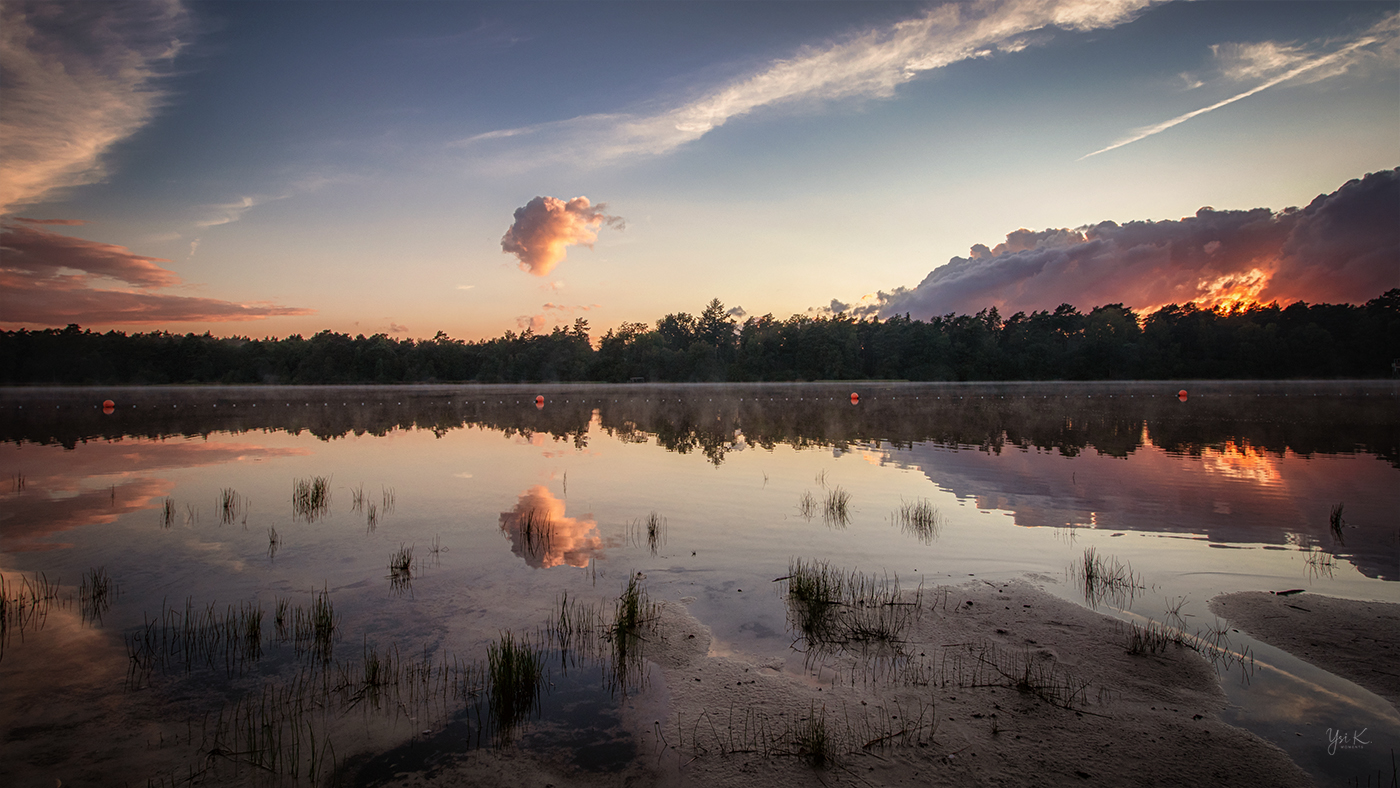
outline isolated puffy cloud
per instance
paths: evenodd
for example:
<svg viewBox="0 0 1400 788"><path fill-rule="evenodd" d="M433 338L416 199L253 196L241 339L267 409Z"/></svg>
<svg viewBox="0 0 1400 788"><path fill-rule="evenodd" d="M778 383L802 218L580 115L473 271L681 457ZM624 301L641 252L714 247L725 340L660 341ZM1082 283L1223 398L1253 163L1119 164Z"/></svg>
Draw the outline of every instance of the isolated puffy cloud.
<svg viewBox="0 0 1400 788"><path fill-rule="evenodd" d="M956 257L933 271L915 288L880 294L880 316L906 314L923 319L952 312L969 314L994 305L1003 314L1053 308L1063 302L1083 308L1118 302L1143 311L1170 303L1227 304L1239 298L1264 301L1362 302L1400 284L1400 222L1400 171L1399 167L1350 181L1331 194L1321 195L1305 208L1275 212L1265 209L1220 211L1207 207L1179 221L1104 222L1076 229L1018 230L993 249L977 244L967 258Z"/></svg>
<svg viewBox="0 0 1400 788"><path fill-rule="evenodd" d="M311 314L312 310L262 303L241 304L209 298L172 295L151 291L180 284L179 276L157 264L170 261L134 254L125 247L66 236L35 226L42 222L27 220L0 225L0 320L6 326L117 325L157 324L170 322L254 320L270 316ZM93 286L105 278L134 289L105 289ZM72 220L44 220L41 224L72 224Z"/></svg>
<svg viewBox="0 0 1400 788"><path fill-rule="evenodd" d="M106 175L101 159L113 144L135 133L149 121L164 99L155 82L182 46L188 16L179 0L128 2L52 2L45 0L0 3L0 73L3 77L4 111L0 115L0 161L4 164L0 183L0 215L18 206L50 198L58 189L100 181Z"/></svg>
<svg viewBox="0 0 1400 788"><path fill-rule="evenodd" d="M503 252L515 255L520 262L520 268L537 276L546 276L566 255L566 247L572 245L585 245L590 247L597 238L597 231L603 224L620 229L625 225L622 218L604 213L605 204L592 205L587 197L581 196L565 201L550 196L538 196L514 212L514 221L503 237L501 243Z"/></svg>
<svg viewBox="0 0 1400 788"><path fill-rule="evenodd" d="M520 165L560 162L600 163L634 155L661 155L699 138L733 119L766 107L793 102L892 97L896 88L923 73L970 59L1023 50L1030 43L1028 35L1053 27L1079 31L1112 27L1130 21L1155 0L981 0L969 3L942 3L909 20L856 34L826 45L805 47L788 58L775 60L759 70L702 93L697 100L650 115L619 113L594 114L532 126L488 132L461 141L464 146L523 145L530 149L511 162Z"/></svg>

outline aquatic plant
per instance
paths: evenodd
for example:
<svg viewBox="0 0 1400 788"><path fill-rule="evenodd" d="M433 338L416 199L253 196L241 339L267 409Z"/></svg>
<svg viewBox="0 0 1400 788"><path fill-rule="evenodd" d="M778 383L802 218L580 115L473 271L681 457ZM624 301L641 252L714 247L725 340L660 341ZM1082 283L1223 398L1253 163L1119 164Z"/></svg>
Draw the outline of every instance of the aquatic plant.
<svg viewBox="0 0 1400 788"><path fill-rule="evenodd" d="M794 737L794 743L799 754L806 758L815 767L825 766L833 757L832 748L833 742L828 734L827 725L826 708L824 704L818 712L814 702L807 717L798 724Z"/></svg>
<svg viewBox="0 0 1400 788"><path fill-rule="evenodd" d="M414 547L410 546L406 547L401 543L400 548L391 556L389 567L391 586L397 593L402 593L406 590L411 590L411 584L414 568Z"/></svg>
<svg viewBox="0 0 1400 788"><path fill-rule="evenodd" d="M80 619L85 622L101 622L102 617L119 594L119 589L103 567L89 569L83 576L80 582L79 595Z"/></svg>
<svg viewBox="0 0 1400 788"><path fill-rule="evenodd" d="M232 524L236 519L241 507L241 497L233 488L222 488L218 504L221 524Z"/></svg>
<svg viewBox="0 0 1400 788"><path fill-rule="evenodd" d="M911 502L901 501L901 506L894 516L904 532L916 536L923 544L930 544L938 537L944 522L944 515L926 499L921 499Z"/></svg>
<svg viewBox="0 0 1400 788"><path fill-rule="evenodd" d="M893 645L901 642L907 628L918 615L922 604L922 586L908 600L902 595L897 577L868 575L856 571L844 572L825 562L790 560L788 575L777 580L784 583L789 623L815 651L828 646L845 646L855 644L876 644Z"/></svg>
<svg viewBox="0 0 1400 788"><path fill-rule="evenodd" d="M1134 655L1155 654L1165 651L1171 645L1181 646L1186 644L1186 638L1183 632L1169 628L1154 621L1149 621L1144 625L1140 625L1135 622L1129 622L1126 647L1127 653Z"/></svg>
<svg viewBox="0 0 1400 788"><path fill-rule="evenodd" d="M331 500L330 477L315 476L296 480L293 486L292 503L294 517L298 517L310 523L328 514Z"/></svg>
<svg viewBox="0 0 1400 788"><path fill-rule="evenodd" d="M541 556L547 553L553 540L555 525L549 511L544 508L530 508L519 514L517 520L522 544L528 555L535 556Z"/></svg>
<svg viewBox="0 0 1400 788"><path fill-rule="evenodd" d="M166 497L163 501L160 513L160 523L162 527L168 529L173 526L176 516L176 507L173 499Z"/></svg>
<svg viewBox="0 0 1400 788"><path fill-rule="evenodd" d="M640 547L644 541L653 556L658 555L659 547L665 545L666 533L666 518L653 510L645 520L635 520L628 524L628 537L630 543Z"/></svg>
<svg viewBox="0 0 1400 788"><path fill-rule="evenodd" d="M46 621L48 611L58 598L60 585L57 581L50 582L45 573L34 573L30 578L20 574L18 581L12 580L8 581L0 574L0 658L3 658L5 648L12 634L18 633L22 637L26 631L41 629Z"/></svg>
<svg viewBox="0 0 1400 788"><path fill-rule="evenodd" d="M1343 518L1343 512L1344 508L1343 504L1339 503L1332 507L1329 517L1329 526L1334 539L1340 544L1345 544L1343 530L1346 524Z"/></svg>
<svg viewBox="0 0 1400 788"><path fill-rule="evenodd" d="M1120 605L1130 602L1138 590L1143 588L1140 579L1132 571L1130 565L1120 562L1115 558L1098 554L1095 548L1091 546L1086 548L1081 560L1070 566L1070 573L1078 582L1087 603L1093 608L1106 600Z"/></svg>
<svg viewBox="0 0 1400 788"><path fill-rule="evenodd" d="M822 509L823 519L829 526L845 527L850 521L848 506L852 496L839 485L827 492Z"/></svg>
<svg viewBox="0 0 1400 788"><path fill-rule="evenodd" d="M488 709L491 720L503 741L511 740L515 730L537 707L543 674L543 657L541 651L525 638L517 639L510 631L502 633L498 642L488 646L487 670L489 699Z"/></svg>
<svg viewBox="0 0 1400 788"><path fill-rule="evenodd" d="M809 520L815 516L818 510L818 503L816 499L810 491L804 491L801 497L799 498L797 507L799 515Z"/></svg>

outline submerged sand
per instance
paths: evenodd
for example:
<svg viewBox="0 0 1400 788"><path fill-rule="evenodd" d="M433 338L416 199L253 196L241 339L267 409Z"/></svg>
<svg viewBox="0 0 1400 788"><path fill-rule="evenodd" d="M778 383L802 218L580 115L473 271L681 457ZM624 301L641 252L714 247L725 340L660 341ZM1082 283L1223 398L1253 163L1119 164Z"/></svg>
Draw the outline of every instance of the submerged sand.
<svg viewBox="0 0 1400 788"><path fill-rule="evenodd" d="M654 689L670 696L664 720L635 707L626 712L640 742L639 759L620 773L593 774L513 750L475 751L427 774L405 775L396 786L734 786L741 788L824 785L908 786L1033 785L1233 785L1306 786L1312 780L1278 748L1218 718L1226 701L1213 668L1198 653L1175 643L1156 654L1128 654L1124 624L1057 598L1023 581L993 585L986 582L923 592L922 612L905 633L905 651L918 657L896 670L875 654L836 653L813 659L818 677L785 671L781 659L766 665L711 653L710 630L689 614L684 601L664 602L648 655L654 663ZM812 757L813 720L823 721L831 758L820 764Z"/></svg>
<svg viewBox="0 0 1400 788"><path fill-rule="evenodd" d="M1303 660L1349 680L1400 707L1400 604L1342 599L1304 593L1281 595L1264 592L1241 592L1217 596L1210 601L1210 609L1253 637L1277 647Z"/></svg>

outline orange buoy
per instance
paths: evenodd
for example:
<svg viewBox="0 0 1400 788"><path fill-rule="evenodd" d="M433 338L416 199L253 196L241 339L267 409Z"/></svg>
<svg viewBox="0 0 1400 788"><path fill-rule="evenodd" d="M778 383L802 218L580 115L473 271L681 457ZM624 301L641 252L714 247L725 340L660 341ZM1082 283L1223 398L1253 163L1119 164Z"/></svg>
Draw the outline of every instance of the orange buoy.
<svg viewBox="0 0 1400 788"><path fill-rule="evenodd" d="M110 409L115 407L115 404L113 400L107 399L102 404L103 409Z"/></svg>
<svg viewBox="0 0 1400 788"><path fill-rule="evenodd" d="M1187 401L1188 397L1188 393L1184 388L1178 392L1178 399L1183 402Z"/></svg>
<svg viewBox="0 0 1400 788"><path fill-rule="evenodd" d="M859 403L859 393L852 392L850 398L851 404L855 405Z"/></svg>
<svg viewBox="0 0 1400 788"><path fill-rule="evenodd" d="M536 395L535 402L537 406L544 404L545 398L541 395Z"/></svg>

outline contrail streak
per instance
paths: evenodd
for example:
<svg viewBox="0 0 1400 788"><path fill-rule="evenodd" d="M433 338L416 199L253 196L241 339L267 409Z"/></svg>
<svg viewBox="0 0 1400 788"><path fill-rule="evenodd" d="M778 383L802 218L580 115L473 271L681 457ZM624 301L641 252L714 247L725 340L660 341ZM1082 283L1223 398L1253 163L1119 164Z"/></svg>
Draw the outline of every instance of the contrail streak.
<svg viewBox="0 0 1400 788"><path fill-rule="evenodd" d="M1333 53L1296 67L1258 86L1209 106L1186 113L1166 121L1140 129L1130 136L1101 149L1080 157L1078 161L1119 148L1159 133L1189 120L1256 94L1260 92L1318 67L1332 63L1342 58L1358 48L1374 43L1380 39L1372 37L1359 40Z"/></svg>

